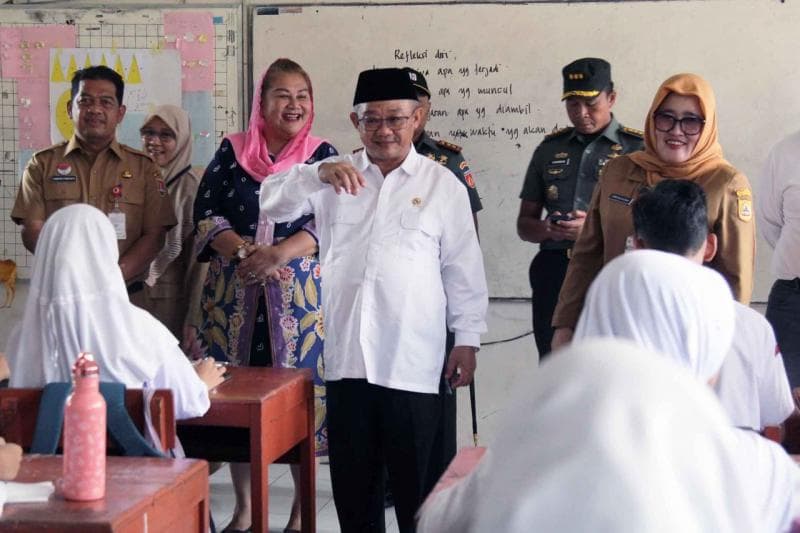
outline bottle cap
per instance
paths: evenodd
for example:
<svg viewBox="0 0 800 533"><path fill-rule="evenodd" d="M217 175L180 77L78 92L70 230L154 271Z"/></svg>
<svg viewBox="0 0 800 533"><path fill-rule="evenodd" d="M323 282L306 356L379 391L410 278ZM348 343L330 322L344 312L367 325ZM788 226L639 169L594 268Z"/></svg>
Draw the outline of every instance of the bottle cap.
<svg viewBox="0 0 800 533"><path fill-rule="evenodd" d="M77 379L89 376L99 376L99 367L92 354L88 352L80 352L73 366L73 375L75 379Z"/></svg>

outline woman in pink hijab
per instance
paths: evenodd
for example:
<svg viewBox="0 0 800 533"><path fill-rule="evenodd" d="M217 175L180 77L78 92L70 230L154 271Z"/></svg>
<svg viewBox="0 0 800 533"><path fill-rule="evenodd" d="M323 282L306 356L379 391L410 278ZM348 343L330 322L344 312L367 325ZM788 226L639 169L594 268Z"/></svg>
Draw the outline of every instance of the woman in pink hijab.
<svg viewBox="0 0 800 533"><path fill-rule="evenodd" d="M224 139L208 167L200 184L194 209L197 232L198 260L210 262L201 303L203 315L202 334L210 356L235 365L311 368L314 374L316 397L316 434L317 454L327 454L327 442L322 355L324 333L322 326L320 276L314 220L311 214L289 223L274 224L267 213L259 213L260 184L271 175L299 163L312 163L338 153L327 141L309 135L313 120L313 93L309 76L298 64L288 59L277 59L258 81L254 95L248 130L230 135ZM238 503L228 530L246 530L250 524L249 464L232 462L231 469ZM299 529L299 501L297 489L287 530Z"/></svg>

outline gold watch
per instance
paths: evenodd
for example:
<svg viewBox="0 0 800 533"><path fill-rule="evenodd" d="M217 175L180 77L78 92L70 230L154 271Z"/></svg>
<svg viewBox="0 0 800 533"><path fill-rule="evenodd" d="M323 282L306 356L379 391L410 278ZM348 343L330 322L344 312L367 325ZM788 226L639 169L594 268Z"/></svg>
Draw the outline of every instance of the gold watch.
<svg viewBox="0 0 800 533"><path fill-rule="evenodd" d="M247 248L248 242L243 239L235 248L232 257L234 259L243 260L247 258L248 256Z"/></svg>

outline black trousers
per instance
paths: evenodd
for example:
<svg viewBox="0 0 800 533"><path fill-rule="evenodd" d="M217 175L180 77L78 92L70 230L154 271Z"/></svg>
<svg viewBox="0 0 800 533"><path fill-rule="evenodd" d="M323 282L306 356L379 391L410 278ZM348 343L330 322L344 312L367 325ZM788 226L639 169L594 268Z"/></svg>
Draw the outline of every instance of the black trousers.
<svg viewBox="0 0 800 533"><path fill-rule="evenodd" d="M551 343L554 331L551 325L554 311L557 304L560 290L564 280L569 262L567 250L540 250L531 263L529 270L529 279L532 290L532 318L534 335L541 362L551 351Z"/></svg>
<svg viewBox="0 0 800 533"><path fill-rule="evenodd" d="M772 326L774 330L778 344L781 350L790 384L792 388L800 386L800 277L792 280L776 280L769 294L766 312L766 317Z"/></svg>
<svg viewBox="0 0 800 533"><path fill-rule="evenodd" d="M385 532L384 515L384 464L387 468L400 532L415 532L414 516L426 495L428 461L441 410L439 395L408 392L373 385L362 379L344 379L327 382L327 406L330 468L334 501L342 533L381 533Z"/></svg>
<svg viewBox="0 0 800 533"><path fill-rule="evenodd" d="M455 456L457 451L457 399L455 389L449 389L443 374L447 364L446 356L439 389L439 396L441 407L440 422L437 427L430 455L426 493L430 492ZM448 356L454 345L454 334L448 330L446 341L446 355Z"/></svg>

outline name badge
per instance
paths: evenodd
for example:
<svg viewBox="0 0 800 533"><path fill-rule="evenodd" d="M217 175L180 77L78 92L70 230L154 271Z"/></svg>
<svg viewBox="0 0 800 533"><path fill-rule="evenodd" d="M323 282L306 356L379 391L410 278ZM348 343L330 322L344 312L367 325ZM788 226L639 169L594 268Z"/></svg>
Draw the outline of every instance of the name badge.
<svg viewBox="0 0 800 533"><path fill-rule="evenodd" d="M53 175L50 179L54 182L74 182L77 180L77 176L73 175Z"/></svg>
<svg viewBox="0 0 800 533"><path fill-rule="evenodd" d="M633 198L621 195L621 194L614 193L609 196L609 200L629 206L633 203Z"/></svg>
<svg viewBox="0 0 800 533"><path fill-rule="evenodd" d="M126 233L126 218L125 213L120 211L116 211L108 214L108 216L113 226L118 240L124 240L127 238Z"/></svg>

